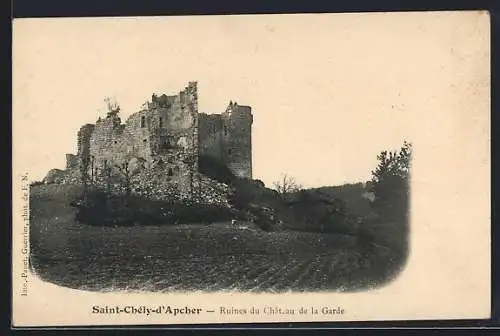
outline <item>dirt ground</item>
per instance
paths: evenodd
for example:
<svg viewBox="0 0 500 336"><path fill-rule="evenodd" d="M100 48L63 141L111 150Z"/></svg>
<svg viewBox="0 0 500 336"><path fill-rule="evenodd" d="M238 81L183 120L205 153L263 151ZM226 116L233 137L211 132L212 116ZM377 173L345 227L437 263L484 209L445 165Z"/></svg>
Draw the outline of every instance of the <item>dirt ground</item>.
<svg viewBox="0 0 500 336"><path fill-rule="evenodd" d="M59 185L35 186L31 192L31 218L30 222L31 262L38 276L44 280L67 287L95 291L127 290L132 291L266 291L276 292L287 291L357 291L386 284L398 273L400 264L390 249L377 245L361 245L356 237L332 234L293 232L265 232L257 229L250 224L219 223L208 225L155 226L133 227L93 227L74 221L75 210L68 203L80 190L76 187Z"/></svg>

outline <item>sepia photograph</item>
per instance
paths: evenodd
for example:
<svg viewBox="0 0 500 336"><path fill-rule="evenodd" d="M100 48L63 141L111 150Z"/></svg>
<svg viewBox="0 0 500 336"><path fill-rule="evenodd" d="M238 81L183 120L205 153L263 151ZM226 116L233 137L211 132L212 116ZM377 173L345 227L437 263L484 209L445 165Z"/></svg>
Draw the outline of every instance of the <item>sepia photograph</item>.
<svg viewBox="0 0 500 336"><path fill-rule="evenodd" d="M489 104L489 41L487 17L481 12L447 13L390 13L202 16L22 19L13 22L14 152L20 182L22 217L15 239L21 240L21 296L29 296L29 277L58 289L86 294L215 294L281 294L361 295L391 288L412 265L411 256L435 257L434 242L447 240L441 225L456 218L446 210L466 200L456 198L468 182L475 185L478 198L462 211L484 224L476 239L489 240L489 188ZM295 314L288 308L270 308L274 315ZM108 305L93 305L92 312L108 314ZM326 315L340 314L341 307L323 307ZM475 112L465 107L460 97L471 97ZM489 280L486 267L475 274ZM457 245L458 235L449 234L449 242ZM224 316L227 308L213 309ZM478 180L462 178L474 173ZM445 251L441 258L453 258Z"/></svg>
<svg viewBox="0 0 500 336"><path fill-rule="evenodd" d="M181 290L305 291L328 290L362 290L385 283L402 267L407 253L409 181L411 146L405 142L400 150L380 152L370 180L333 186L301 186L294 177L285 173L268 186L252 173L252 141L253 115L251 107L230 101L221 114L199 113L197 82L191 82L176 95L153 95L142 110L132 114L122 124L119 103L108 101L105 114L93 124L84 124L75 136L78 147L76 154L66 154L65 169L51 169L43 180L30 184L31 224L30 237L32 266L41 278L65 286L89 290L125 289L158 291ZM276 158L266 164L281 165L276 152Z"/></svg>

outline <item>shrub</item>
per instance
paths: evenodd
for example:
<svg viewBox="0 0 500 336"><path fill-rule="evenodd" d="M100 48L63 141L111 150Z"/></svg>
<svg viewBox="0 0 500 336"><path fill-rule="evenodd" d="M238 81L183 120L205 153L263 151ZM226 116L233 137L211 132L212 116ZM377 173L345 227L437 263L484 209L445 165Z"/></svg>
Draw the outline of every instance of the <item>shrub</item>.
<svg viewBox="0 0 500 336"><path fill-rule="evenodd" d="M205 155L199 157L199 172L212 178L217 181L222 183L229 184L236 178L235 176L227 166L216 159L212 157Z"/></svg>
<svg viewBox="0 0 500 336"><path fill-rule="evenodd" d="M253 179L254 184L261 188L265 188L265 186L264 182L258 179L254 180Z"/></svg>
<svg viewBox="0 0 500 336"><path fill-rule="evenodd" d="M246 209L248 205L252 200L253 198L251 194L244 189L242 188L233 188L233 192L231 196L230 195L229 203L236 208L242 210Z"/></svg>
<svg viewBox="0 0 500 336"><path fill-rule="evenodd" d="M267 207L258 206L251 203L248 208L249 213L253 222L260 228L265 231L274 231L277 227L277 223L279 222L278 217L275 210Z"/></svg>
<svg viewBox="0 0 500 336"><path fill-rule="evenodd" d="M412 152L412 145L405 141L403 145L399 151L382 151L377 157L378 161L378 165L372 173L372 181L370 181L370 188L373 193L375 198L372 204L375 210L383 217L387 220L394 221L403 221L407 220L409 208L410 182L410 175Z"/></svg>
<svg viewBox="0 0 500 336"><path fill-rule="evenodd" d="M292 223L293 229L303 231L314 232L337 233L351 234L354 233L356 218L350 215L347 211L345 203L340 199L333 198L316 191L303 190L295 194L294 198L288 202L289 208L292 213L294 223Z"/></svg>
<svg viewBox="0 0 500 336"><path fill-rule="evenodd" d="M226 221L234 218L234 213L228 208L215 205L177 203L164 201L157 201L144 199L137 196L128 196L124 195L120 196L110 195L103 192L93 191L88 193L84 198L71 202L71 205L78 208L77 216L77 220L90 225L107 226L155 225L168 225L198 223L210 223L220 221Z"/></svg>

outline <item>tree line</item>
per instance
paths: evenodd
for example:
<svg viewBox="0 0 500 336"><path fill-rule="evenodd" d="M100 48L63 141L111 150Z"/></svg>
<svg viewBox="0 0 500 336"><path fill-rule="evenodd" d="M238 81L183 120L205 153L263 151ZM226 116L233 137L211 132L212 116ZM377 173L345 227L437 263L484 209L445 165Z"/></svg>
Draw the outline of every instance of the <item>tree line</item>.
<svg viewBox="0 0 500 336"><path fill-rule="evenodd" d="M378 222L394 222L399 223L403 226L408 221L410 193L410 175L412 152L412 144L405 140L399 150L383 150L377 156L377 165L371 172L372 177L366 184L364 192L371 193L371 199L367 200L370 204L372 211L378 218ZM356 218L347 209L345 202L342 198L334 198L320 191L304 189L292 176L284 174L272 184L274 189L282 200L290 205L291 209L296 209L295 214L304 221L308 221L322 231L335 230L350 231L368 220L364 218Z"/></svg>

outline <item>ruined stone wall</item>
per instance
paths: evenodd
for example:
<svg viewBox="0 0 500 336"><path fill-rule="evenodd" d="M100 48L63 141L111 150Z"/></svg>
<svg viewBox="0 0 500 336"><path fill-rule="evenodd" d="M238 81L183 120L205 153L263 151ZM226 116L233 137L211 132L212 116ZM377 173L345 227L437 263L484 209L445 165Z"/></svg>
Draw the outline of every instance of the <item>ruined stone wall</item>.
<svg viewBox="0 0 500 336"><path fill-rule="evenodd" d="M66 171L52 171L45 181L49 183L65 183L76 184L82 182L82 170L88 172L88 182L94 186L115 193L127 192L127 185L132 193L155 199L183 200L188 199L195 200L199 202L225 204L231 191L230 187L198 173L199 155L209 155L223 162L238 175L244 177L251 177L251 110L243 108L241 113L210 115L198 113L198 95L196 82L192 82L176 95L153 95L151 101L146 102L144 109L131 115L123 124L118 115L118 111L110 111L104 119L99 118L95 124L86 124L78 131L78 155L66 154Z"/></svg>
<svg viewBox="0 0 500 336"><path fill-rule="evenodd" d="M95 125L91 124L84 124L80 129L77 135L77 154L79 161L79 170L89 170L88 165L90 161L90 140L95 127Z"/></svg>
<svg viewBox="0 0 500 336"><path fill-rule="evenodd" d="M55 183L78 184L82 182L81 169L83 167L90 161L90 141L94 128L94 124L84 124L79 130L77 134L77 154L66 154L66 166L65 170L58 170L56 179L54 176L54 170L51 170L44 179L44 183Z"/></svg>
<svg viewBox="0 0 500 336"><path fill-rule="evenodd" d="M166 178L168 178L172 185L175 185L180 195L187 195L193 193L193 184L197 178L195 174L198 170L198 95L196 82L191 82L186 88L177 95L173 96L169 96L163 95L155 99L148 106L147 122L151 132L151 149L154 164L159 164L164 170Z"/></svg>
<svg viewBox="0 0 500 336"><path fill-rule="evenodd" d="M133 158L142 158L148 161L151 157L149 141L149 132L147 128L141 128L139 124L139 112L133 115L127 120L126 124L121 124L120 118L116 116L103 119L97 121L90 140L90 147L91 165L94 170L93 174L97 173L105 167L114 167L129 161Z"/></svg>
<svg viewBox="0 0 500 336"><path fill-rule="evenodd" d="M95 126L96 125L90 124L84 124L80 129L77 135L77 154L79 157L89 155L90 145L90 139Z"/></svg>
<svg viewBox="0 0 500 336"><path fill-rule="evenodd" d="M73 184L73 185L82 183L81 174L79 167L75 168L67 169L63 171L61 179L61 181L55 183ZM47 182L45 183L49 183L51 182Z"/></svg>
<svg viewBox="0 0 500 336"><path fill-rule="evenodd" d="M64 183L65 181L65 171L60 169L51 169L46 175L44 179L43 180L44 183L49 184L54 184Z"/></svg>
<svg viewBox="0 0 500 336"><path fill-rule="evenodd" d="M182 91L178 95L172 96L163 95L159 97L153 96L151 102L146 103L147 108L130 116L123 125L117 116L110 116L97 122L90 138L90 173L93 179L100 185L104 185L111 175L115 178L130 176L136 182L141 179L152 178L147 174L139 173L140 163L143 169L160 174L157 179L163 179L180 195L187 195L191 193L198 168L198 117L197 88L196 83L192 82Z"/></svg>
<svg viewBox="0 0 500 336"><path fill-rule="evenodd" d="M224 150L222 141L223 133L223 122L221 114L214 114L210 115L206 114L199 114L199 143L200 155L205 155L210 156L222 162L224 161L223 150Z"/></svg>
<svg viewBox="0 0 500 336"><path fill-rule="evenodd" d="M77 155L71 154L66 154L66 169L78 169L79 164L79 160Z"/></svg>
<svg viewBox="0 0 500 336"><path fill-rule="evenodd" d="M200 114L199 140L200 152L201 155L209 155L223 162L235 175L245 178L252 178L252 130L253 118L250 106L243 106L231 102L223 114Z"/></svg>

